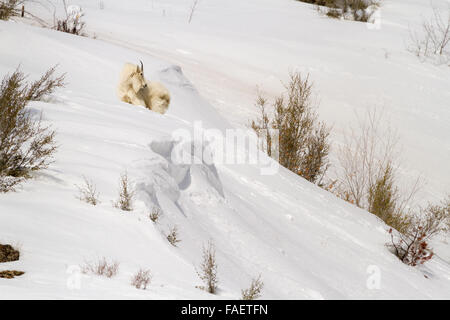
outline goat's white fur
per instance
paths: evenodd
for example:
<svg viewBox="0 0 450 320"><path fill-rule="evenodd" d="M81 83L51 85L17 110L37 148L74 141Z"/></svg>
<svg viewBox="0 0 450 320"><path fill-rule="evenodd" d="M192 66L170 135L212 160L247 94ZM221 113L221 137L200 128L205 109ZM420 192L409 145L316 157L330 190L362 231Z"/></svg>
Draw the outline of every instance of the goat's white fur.
<svg viewBox="0 0 450 320"><path fill-rule="evenodd" d="M139 105L146 106L144 99L137 94L140 90L146 86L146 82L144 77L143 72L139 66L127 62L124 66L120 75L119 85L117 91L118 97L123 101L135 105Z"/></svg>
<svg viewBox="0 0 450 320"><path fill-rule="evenodd" d="M120 100L131 104L144 106L153 111L163 114L166 112L170 103L170 95L168 90L159 82L149 81L144 78L143 71L143 65L140 67L130 63L126 63L122 70L120 77L120 81L117 92Z"/></svg>
<svg viewBox="0 0 450 320"><path fill-rule="evenodd" d="M161 83L153 81L146 81L147 87L140 90L138 94L145 102L145 106L153 111L163 114L167 111L170 103L170 95L168 90Z"/></svg>

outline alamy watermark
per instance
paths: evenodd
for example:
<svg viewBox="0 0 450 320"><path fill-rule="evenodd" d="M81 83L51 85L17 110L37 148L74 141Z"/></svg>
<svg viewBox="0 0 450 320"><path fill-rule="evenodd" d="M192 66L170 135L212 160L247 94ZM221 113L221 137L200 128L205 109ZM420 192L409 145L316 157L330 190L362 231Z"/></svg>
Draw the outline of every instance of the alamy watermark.
<svg viewBox="0 0 450 320"><path fill-rule="evenodd" d="M377 290L381 289L381 269L376 265L369 265L366 270L366 271L369 275L366 281L366 287L370 290Z"/></svg>
<svg viewBox="0 0 450 320"><path fill-rule="evenodd" d="M81 282L83 275L80 266L76 265L71 265L65 270L68 275L66 282L66 285L69 290L80 290L81 288Z"/></svg>
<svg viewBox="0 0 450 320"><path fill-rule="evenodd" d="M259 165L261 175L273 175L277 173L279 169L279 150L278 146L279 136L278 130L273 129L263 130L257 134L253 129L227 129L224 131L212 128L208 129L203 128L202 121L196 121L193 126L193 130L183 129L178 129L172 132L172 138L176 143L172 151L170 156L172 163L183 165L202 164L210 165L219 164L242 164ZM270 135L270 146L267 145L267 136ZM266 154L270 148L270 157Z"/></svg>

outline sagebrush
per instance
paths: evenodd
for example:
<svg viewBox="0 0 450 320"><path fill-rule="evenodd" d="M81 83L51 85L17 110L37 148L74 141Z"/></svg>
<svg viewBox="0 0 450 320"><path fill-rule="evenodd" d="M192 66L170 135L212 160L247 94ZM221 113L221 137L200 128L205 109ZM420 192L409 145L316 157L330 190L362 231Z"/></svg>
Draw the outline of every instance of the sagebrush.
<svg viewBox="0 0 450 320"><path fill-rule="evenodd" d="M150 284L152 278L150 270L147 270L141 269L132 277L131 284L138 289L146 290L148 285Z"/></svg>
<svg viewBox="0 0 450 320"><path fill-rule="evenodd" d="M252 279L251 286L247 289L241 290L242 300L254 300L260 297L264 284L261 279L261 276L256 277L258 278Z"/></svg>
<svg viewBox="0 0 450 320"><path fill-rule="evenodd" d="M25 2L25 0L1 0L0 3L0 20L7 20L14 16L18 16L22 15L23 9L22 9Z"/></svg>
<svg viewBox="0 0 450 320"><path fill-rule="evenodd" d="M76 185L77 188L79 193L78 198L79 200L95 206L100 203L99 197L99 193L97 190L96 186L93 182L93 181L84 176L83 175L84 184L81 186Z"/></svg>
<svg viewBox="0 0 450 320"><path fill-rule="evenodd" d="M259 93L256 104L260 111L260 117L256 121L252 121L251 126L258 136L266 141L268 155L271 156L275 149L278 151L278 159L280 164L296 174L300 175L309 181L321 185L324 176L330 165L328 157L330 150L329 136L330 130L324 123L319 121L317 113L314 108L311 95L312 95L313 85L309 79L309 75L304 78L299 72L290 73L290 79L286 87L286 93L278 97L271 106L273 114L271 121L267 111L267 100ZM278 140L271 135L274 129L278 134Z"/></svg>
<svg viewBox="0 0 450 320"><path fill-rule="evenodd" d="M430 19L424 20L420 31L414 30L410 30L410 44L408 49L422 59L425 59L435 57L437 61L447 63L450 59L450 6L444 14L440 8L432 7L433 13Z"/></svg>
<svg viewBox="0 0 450 320"><path fill-rule="evenodd" d="M203 282L204 286L200 288L212 294L216 293L218 287L217 266L215 246L212 242L208 242L207 246L203 247L203 251L202 262L200 266L200 270L197 273L199 277Z"/></svg>
<svg viewBox="0 0 450 320"><path fill-rule="evenodd" d="M167 234L167 239L171 245L175 246L176 247L178 242L181 242L180 238L179 240L178 228L175 226L169 230L168 236Z"/></svg>
<svg viewBox="0 0 450 320"><path fill-rule="evenodd" d="M368 206L367 210L380 218L388 225L403 233L410 227L412 220L410 216L403 212L404 208L401 204L401 202L398 188L395 185L395 177L393 171L394 170L391 164L387 163L381 174L368 188Z"/></svg>
<svg viewBox="0 0 450 320"><path fill-rule="evenodd" d="M41 78L33 82L27 82L27 76L18 69L11 74L4 77L0 86L0 192L13 191L16 186L26 179L31 177L31 172L47 168L53 160L53 156L57 149L55 138L56 132L49 127L42 124L42 112L38 117L27 108L29 101L39 101L65 85L64 76L54 77L56 66L46 72Z"/></svg>
<svg viewBox="0 0 450 320"><path fill-rule="evenodd" d="M109 261L105 258L103 256L103 258L95 262L85 262L81 267L81 272L85 274L92 274L102 276L104 276L108 278L111 278L118 274L119 267L119 263L115 261Z"/></svg>
<svg viewBox="0 0 450 320"><path fill-rule="evenodd" d="M151 210L153 211L149 214L150 221L151 220L156 223L159 219L161 215L161 209L159 207L155 207Z"/></svg>
<svg viewBox="0 0 450 320"><path fill-rule="evenodd" d="M119 198L114 204L115 207L120 209L124 211L132 211L133 209L133 205L135 193L127 172L125 172L121 174L119 182Z"/></svg>

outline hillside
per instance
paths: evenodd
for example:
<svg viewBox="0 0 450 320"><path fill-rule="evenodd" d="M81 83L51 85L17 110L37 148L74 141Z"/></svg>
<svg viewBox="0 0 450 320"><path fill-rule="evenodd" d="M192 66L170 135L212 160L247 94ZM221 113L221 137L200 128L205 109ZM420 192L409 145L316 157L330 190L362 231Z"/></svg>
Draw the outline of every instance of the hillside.
<svg viewBox="0 0 450 320"><path fill-rule="evenodd" d="M381 32L368 30L364 24L327 20L305 4L281 0L211 1L202 3L189 25L186 21L189 7L182 0L159 1L133 1L133 7L113 0L104 2L104 9L89 1L78 1L86 11L87 30L98 38L79 37L18 22L0 22L0 76L10 73L18 66L34 79L57 63L59 72L65 72L68 85L54 94L47 102L33 102L30 106L35 113L44 112L44 123L56 128L59 147L55 162L15 193L0 194L0 243L12 243L21 249L21 259L0 266L25 271L25 275L12 279L0 279L0 299L94 298L137 299L240 299L241 291L260 273L265 285L262 299L450 299L450 265L445 253L416 268L403 265L385 246L389 239L386 226L380 219L341 200L283 168L273 175L261 175L262 165L199 161L196 148L191 151L197 161L192 164L178 164L169 154L180 144L176 134L193 132L201 121L203 129L216 129L223 135L227 129L243 126L253 114L254 85L259 84L272 94L277 93L289 67L311 72L321 97L320 112L324 119L335 123L337 139L354 110L372 104L385 103L404 139L407 164L411 172L424 172L430 181L426 199L441 198L449 186L449 111L448 107L450 76L448 68L422 63L405 51L400 42L409 17L421 11L420 0L385 1L383 17L386 21ZM144 61L146 77L163 82L171 92L172 100L168 113L163 115L117 101L116 90L119 72L126 61L135 62ZM211 239L217 248L219 291L215 297L195 287L202 284L196 273L201 260L202 248ZM133 212L123 212L114 207L120 174L127 171L136 188L136 200ZM112 279L78 274L78 266L103 257L120 262L119 274ZM93 179L100 193L101 204L94 207L77 200L77 185L82 184L83 176ZM138 290L130 285L130 278L140 268L150 268L154 279L147 290ZM167 230L177 225L181 241L175 248L166 241ZM380 288L371 290L367 283L374 270L380 271ZM155 205L162 209L162 218L155 224L147 217ZM75 289L70 285L76 279L81 285ZM307 27L315 32L299 32Z"/></svg>
<svg viewBox="0 0 450 320"><path fill-rule="evenodd" d="M282 90L289 71L296 70L309 74L314 82L321 118L333 127L333 137L337 145L343 142L343 132L369 109L378 108L399 132L402 148L401 168L405 185L421 174L426 184L419 198L434 201L444 198L450 189L450 145L447 137L450 130L450 112L448 106L450 95L450 75L446 66L422 62L407 49L411 44L410 31L420 31L424 19L429 19L433 14L429 1L417 0L383 0L378 13L379 24L375 25L330 19L318 14L313 6L295 0L264 0L232 1L211 0L199 2L188 24L192 1L178 0L134 0L132 5L123 6L121 1L103 1L103 10L97 1L79 0L71 2L80 5L85 11L86 30L98 39L125 46L140 54L148 54L181 66L187 76L221 115L235 126L243 127L258 114L254 104L257 87L271 97L277 96ZM37 6L36 11L50 22L53 18L53 7L47 4L47 10ZM445 0L437 0L432 2L444 14L449 2ZM56 14L63 15L61 5L56 5ZM49 2L61 4L57 0Z"/></svg>

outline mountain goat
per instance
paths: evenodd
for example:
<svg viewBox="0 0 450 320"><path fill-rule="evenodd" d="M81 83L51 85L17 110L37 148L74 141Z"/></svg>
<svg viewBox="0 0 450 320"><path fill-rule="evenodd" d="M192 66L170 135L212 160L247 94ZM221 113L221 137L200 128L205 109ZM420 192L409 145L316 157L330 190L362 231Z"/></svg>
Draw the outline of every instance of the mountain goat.
<svg viewBox="0 0 450 320"><path fill-rule="evenodd" d="M138 95L143 98L146 107L156 112L163 114L166 112L170 103L170 96L169 92L161 83L153 81L146 81L147 86L139 91Z"/></svg>
<svg viewBox="0 0 450 320"><path fill-rule="evenodd" d="M120 82L118 88L118 97L123 101L135 105L141 105L156 112L163 114L167 111L170 101L170 95L168 90L160 83L146 80L144 77L144 67L141 60L140 66L129 63L126 63L122 70L120 77Z"/></svg>

